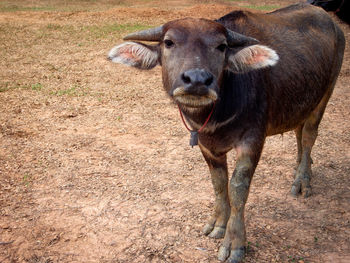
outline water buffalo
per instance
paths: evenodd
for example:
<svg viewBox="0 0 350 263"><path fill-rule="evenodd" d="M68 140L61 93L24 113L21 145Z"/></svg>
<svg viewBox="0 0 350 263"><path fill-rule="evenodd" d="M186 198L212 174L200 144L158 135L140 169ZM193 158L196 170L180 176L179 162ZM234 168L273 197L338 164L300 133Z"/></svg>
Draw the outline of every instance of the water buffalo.
<svg viewBox="0 0 350 263"><path fill-rule="evenodd" d="M204 234L214 238L224 238L218 254L219 260L231 262L241 262L245 256L246 236L244 221L244 209L248 194L251 180L260 157L266 137L294 130L296 134L298 148L296 173L291 192L294 196L301 193L306 197L311 194L311 150L317 136L318 127L334 87L341 67L345 44L344 35L341 30L324 10L307 4L296 4L267 14L253 13L246 11L235 11L215 20L185 18L169 22L159 27L130 34L123 40L146 41L158 42L154 45L137 42L125 42L113 48L109 53L109 59L114 62L124 64L142 69L149 69L161 64L163 84L167 93L178 105L181 113L191 127L193 135L192 144L196 144L196 135L199 139L199 147L209 167L216 198L213 215L204 228ZM232 176L229 181L226 154L232 149L236 150L236 165Z"/></svg>

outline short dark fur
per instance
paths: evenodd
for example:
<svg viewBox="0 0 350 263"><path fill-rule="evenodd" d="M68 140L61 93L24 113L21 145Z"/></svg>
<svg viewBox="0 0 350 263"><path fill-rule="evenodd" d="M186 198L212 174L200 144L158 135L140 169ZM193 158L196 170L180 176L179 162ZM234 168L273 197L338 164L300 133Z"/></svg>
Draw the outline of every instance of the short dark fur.
<svg viewBox="0 0 350 263"><path fill-rule="evenodd" d="M239 107L248 106L252 108L252 103L257 104L255 113L262 112L260 118L269 118L262 123L270 122L276 134L295 128L297 124L303 121L320 102L324 94L336 77L340 69L341 57L335 58L339 54L329 54L328 50L332 50L334 45L344 45L343 34L333 21L322 13L315 16L314 9L311 15L307 5L295 5L267 14L255 14L245 11L235 11L217 20L226 27L234 31L259 39L260 43L275 49L280 57L278 66L258 71L254 71L244 74L225 73L225 80L221 91L220 98L225 98L226 105L222 105L222 99L217 108L214 117L221 121L240 111ZM328 38L332 35L339 38L338 43L333 43ZM268 102L264 104L255 100L265 96ZM342 51L345 47L339 46L336 50ZM276 22L283 17L283 23ZM263 114L268 111L268 115Z"/></svg>

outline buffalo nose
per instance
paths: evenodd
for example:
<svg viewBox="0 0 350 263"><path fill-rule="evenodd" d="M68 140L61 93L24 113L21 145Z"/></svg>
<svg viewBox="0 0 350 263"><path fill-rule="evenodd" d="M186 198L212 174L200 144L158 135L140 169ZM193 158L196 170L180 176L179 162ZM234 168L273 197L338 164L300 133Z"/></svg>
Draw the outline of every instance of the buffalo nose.
<svg viewBox="0 0 350 263"><path fill-rule="evenodd" d="M213 75L209 72L205 70L201 69L192 69L182 73L181 78L183 82L185 90L190 93L197 93L198 95L205 95L203 94L198 94L199 93L205 93L209 90L206 89L213 83Z"/></svg>

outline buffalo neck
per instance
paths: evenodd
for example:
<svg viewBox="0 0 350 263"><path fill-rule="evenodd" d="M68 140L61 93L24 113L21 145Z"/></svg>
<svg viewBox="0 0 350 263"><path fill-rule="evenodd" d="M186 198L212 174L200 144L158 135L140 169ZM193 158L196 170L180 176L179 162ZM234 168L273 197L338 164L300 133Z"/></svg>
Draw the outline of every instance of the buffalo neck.
<svg viewBox="0 0 350 263"><path fill-rule="evenodd" d="M182 114L187 121L191 124L192 128L192 130L199 130L205 126L211 120L212 116L215 111L215 104L217 103L211 103L211 104L205 107L197 108L189 108L178 105L180 110L180 114ZM183 124L186 126L186 123ZM196 126L200 126L201 127L196 127Z"/></svg>
<svg viewBox="0 0 350 263"><path fill-rule="evenodd" d="M227 71L224 75L222 84L219 88L219 94L218 99L216 102L199 109L195 109L195 110L180 106L181 109L185 118L195 130L204 124L213 109L213 113L209 120L208 125L215 124L216 126L221 124L230 125L236 125L235 122L239 122L239 119L249 113L249 115L254 114L258 118L265 111L266 107L263 102L266 97L265 91L258 88L251 88L260 86L256 84L263 80L257 77L256 73L252 72L243 74L238 74ZM249 118L254 118L254 116L249 116Z"/></svg>

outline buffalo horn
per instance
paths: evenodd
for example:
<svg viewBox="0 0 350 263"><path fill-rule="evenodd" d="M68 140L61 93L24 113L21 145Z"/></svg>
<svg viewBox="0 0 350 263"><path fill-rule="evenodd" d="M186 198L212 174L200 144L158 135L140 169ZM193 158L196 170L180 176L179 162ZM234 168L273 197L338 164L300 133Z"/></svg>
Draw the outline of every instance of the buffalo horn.
<svg viewBox="0 0 350 263"><path fill-rule="evenodd" d="M123 38L125 40L148 41L160 42L161 38L163 31L163 26L158 26L160 27L153 28L132 33Z"/></svg>
<svg viewBox="0 0 350 263"><path fill-rule="evenodd" d="M251 45L259 43L259 41L254 38L249 37L227 29L227 37L228 45L231 46L242 46Z"/></svg>

